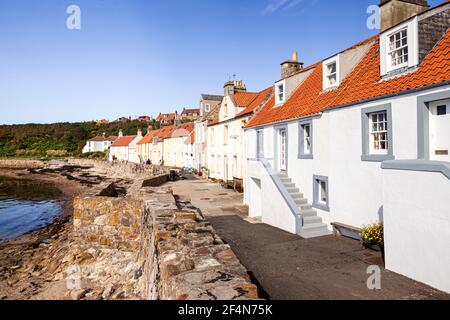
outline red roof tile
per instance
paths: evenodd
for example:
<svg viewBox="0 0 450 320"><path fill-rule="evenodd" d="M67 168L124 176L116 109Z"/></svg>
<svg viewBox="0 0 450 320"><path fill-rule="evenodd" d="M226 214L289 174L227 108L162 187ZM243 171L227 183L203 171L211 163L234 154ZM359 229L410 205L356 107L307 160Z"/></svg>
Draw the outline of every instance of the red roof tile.
<svg viewBox="0 0 450 320"><path fill-rule="evenodd" d="M314 70L304 82L281 107L274 107L275 101L273 96L263 107L247 124L246 128L308 116L319 113L327 109L364 101L365 100L445 82L450 80L450 30L443 37L418 68L402 75L380 81L380 64L379 41L377 37L366 55L340 85L337 89L329 91L322 91L322 63L320 62L314 65Z"/></svg>
<svg viewBox="0 0 450 320"><path fill-rule="evenodd" d="M188 123L180 124L179 126L175 127L171 135L171 138L184 137L188 136L194 129L194 124L195 123L192 122Z"/></svg>
<svg viewBox="0 0 450 320"><path fill-rule="evenodd" d="M125 136L117 138L117 139L112 145L112 147L120 147L129 146L129 144L138 136L134 135L132 136Z"/></svg>
<svg viewBox="0 0 450 320"><path fill-rule="evenodd" d="M250 114L258 107L263 103L268 100L273 93L273 87L270 87L258 93L254 100L241 112L237 115L237 117L245 115Z"/></svg>
<svg viewBox="0 0 450 320"><path fill-rule="evenodd" d="M153 131L149 131L137 144L139 145L152 143L153 142L153 138L157 135L160 130L151 130Z"/></svg>
<svg viewBox="0 0 450 320"><path fill-rule="evenodd" d="M174 120L176 118L176 114L174 113L168 113L166 114L160 113L158 117L157 116L156 121L167 120L167 121Z"/></svg>
<svg viewBox="0 0 450 320"><path fill-rule="evenodd" d="M192 132L186 140L185 139L185 144L194 144L195 142L195 132Z"/></svg>
<svg viewBox="0 0 450 320"><path fill-rule="evenodd" d="M255 99L258 95L260 93L254 92L238 92L234 94L234 99L238 107L243 107L245 108L249 106Z"/></svg>

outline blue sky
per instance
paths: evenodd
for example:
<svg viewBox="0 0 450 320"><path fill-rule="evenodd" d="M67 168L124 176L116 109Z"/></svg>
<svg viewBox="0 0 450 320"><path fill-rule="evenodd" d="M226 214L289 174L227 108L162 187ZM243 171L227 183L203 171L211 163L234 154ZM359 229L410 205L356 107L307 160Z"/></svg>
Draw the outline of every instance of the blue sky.
<svg viewBox="0 0 450 320"><path fill-rule="evenodd" d="M300 60L309 64L329 56L376 33L366 27L367 7L372 4L379 4L376 0L129 0L0 0L0 123L42 123L66 121L83 121L105 118L112 120L121 116L155 115L197 105L201 93L222 94L223 83L234 74L245 82L249 91L262 90L280 77L280 62L289 58L293 50L298 51ZM81 9L81 30L66 29L67 7L76 3ZM433 0L429 4L434 5L443 1Z"/></svg>

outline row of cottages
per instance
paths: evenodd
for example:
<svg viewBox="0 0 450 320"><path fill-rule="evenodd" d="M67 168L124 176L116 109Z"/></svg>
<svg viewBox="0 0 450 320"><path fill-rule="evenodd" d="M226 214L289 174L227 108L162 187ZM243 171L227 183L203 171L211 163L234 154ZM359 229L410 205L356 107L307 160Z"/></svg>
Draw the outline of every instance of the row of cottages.
<svg viewBox="0 0 450 320"><path fill-rule="evenodd" d="M194 146L195 140L194 129L194 125L192 122L178 125L165 126L158 130L149 131L144 137L137 142L137 152L140 162L146 162L149 160L154 164L163 164L167 166L182 168L186 167L191 168L194 161Z"/></svg>
<svg viewBox="0 0 450 320"><path fill-rule="evenodd" d="M257 217L266 223L307 238L329 234L334 226L343 234L356 237L360 226L377 221L384 222L386 265L388 269L449 292L450 240L450 1L430 9L426 0L381 0L381 30L379 34L305 68L295 58L283 63L281 79L274 84L274 94L246 125L245 132L246 148L245 202L249 207L250 216ZM212 149L211 156L219 150ZM216 134L224 130L222 125ZM220 127L211 125L210 130Z"/></svg>
<svg viewBox="0 0 450 320"><path fill-rule="evenodd" d="M195 122L195 139L194 150L195 154L194 159L194 168L200 172L208 168L208 160L207 156L208 148L208 124L212 122L218 113L219 107L224 97L220 95L202 94L200 98L200 109L199 118Z"/></svg>
<svg viewBox="0 0 450 320"><path fill-rule="evenodd" d="M137 144L142 138L142 131L138 129L137 135L124 136L122 130L120 130L118 138L113 143L110 148L109 157L109 161L119 160L120 161L126 161L130 162L139 163L140 161L137 151Z"/></svg>
<svg viewBox="0 0 450 320"><path fill-rule="evenodd" d="M103 152L105 152L109 150L111 146L115 141L118 137L116 136L110 136L106 137L105 133L101 136L97 136L88 140L82 151L82 153Z"/></svg>
<svg viewBox="0 0 450 320"><path fill-rule="evenodd" d="M206 129L207 145L206 159L208 166L210 178L226 181L232 181L237 179L242 180L244 176L244 127L254 113L258 106L262 105L270 96L272 92L272 87L260 92L247 92L246 88L242 80L233 80L226 83L224 87L224 96L221 102L212 112L212 116L207 119Z"/></svg>

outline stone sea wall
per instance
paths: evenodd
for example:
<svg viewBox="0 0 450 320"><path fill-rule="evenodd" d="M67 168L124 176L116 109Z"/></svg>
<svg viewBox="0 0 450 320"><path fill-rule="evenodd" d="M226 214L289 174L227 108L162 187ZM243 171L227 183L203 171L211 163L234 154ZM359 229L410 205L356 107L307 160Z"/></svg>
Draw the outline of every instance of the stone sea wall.
<svg viewBox="0 0 450 320"><path fill-rule="evenodd" d="M43 168L45 167L45 163L41 161L36 160L20 159L0 159L0 168L3 169L38 169Z"/></svg>
<svg viewBox="0 0 450 320"><path fill-rule="evenodd" d="M86 243L91 243L108 249L112 249L136 255L134 259L139 268L134 274L137 279L135 287L136 295L143 299L160 300L205 300L258 299L257 287L251 281L246 271L228 245L219 238L210 224L197 209L188 203L176 202L170 188L158 187L160 188L144 187L132 197L119 198L97 197L85 197L75 199L74 234Z"/></svg>

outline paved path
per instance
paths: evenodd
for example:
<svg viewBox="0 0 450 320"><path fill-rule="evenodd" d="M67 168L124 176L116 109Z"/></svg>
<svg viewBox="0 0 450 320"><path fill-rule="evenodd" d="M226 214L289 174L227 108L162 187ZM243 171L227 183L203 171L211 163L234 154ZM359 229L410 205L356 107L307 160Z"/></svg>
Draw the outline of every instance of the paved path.
<svg viewBox="0 0 450 320"><path fill-rule="evenodd" d="M219 235L229 244L260 287L263 298L276 300L285 299L291 300L316 299L450 299L450 296L382 268L381 290L373 291L367 289L367 269L370 265L381 264L380 255L361 247L357 241L345 238L335 238L331 236L305 240L297 236L247 218L246 207L242 205L242 195L221 188L216 184L198 180L185 180L171 183L175 194L190 200L193 205L201 209L204 215L208 218Z"/></svg>

